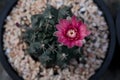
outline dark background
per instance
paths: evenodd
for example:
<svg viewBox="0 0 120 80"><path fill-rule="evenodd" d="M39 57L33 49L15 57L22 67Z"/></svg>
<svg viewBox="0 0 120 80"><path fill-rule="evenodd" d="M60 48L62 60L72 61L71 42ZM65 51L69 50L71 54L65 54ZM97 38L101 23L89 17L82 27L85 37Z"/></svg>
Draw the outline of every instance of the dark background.
<svg viewBox="0 0 120 80"><path fill-rule="evenodd" d="M108 69L103 75L100 80L120 80L120 61L119 63L120 59L120 55L119 51L120 53L120 48L117 42L116 51L114 55L113 59ZM117 14L117 13L120 8L120 0L104 0L106 4L109 8L113 16L114 20L115 21ZM11 80L11 79L5 71L1 65L0 63L0 80ZM0 13L2 9L5 5L5 2L8 0L0 0Z"/></svg>

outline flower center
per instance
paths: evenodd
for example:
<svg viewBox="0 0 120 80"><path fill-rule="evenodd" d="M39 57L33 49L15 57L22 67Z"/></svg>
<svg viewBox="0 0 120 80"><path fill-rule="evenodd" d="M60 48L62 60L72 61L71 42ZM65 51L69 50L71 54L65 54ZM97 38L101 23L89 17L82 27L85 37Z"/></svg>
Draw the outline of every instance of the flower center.
<svg viewBox="0 0 120 80"><path fill-rule="evenodd" d="M77 34L75 30L73 29L71 29L67 31L67 36L71 38L75 38Z"/></svg>

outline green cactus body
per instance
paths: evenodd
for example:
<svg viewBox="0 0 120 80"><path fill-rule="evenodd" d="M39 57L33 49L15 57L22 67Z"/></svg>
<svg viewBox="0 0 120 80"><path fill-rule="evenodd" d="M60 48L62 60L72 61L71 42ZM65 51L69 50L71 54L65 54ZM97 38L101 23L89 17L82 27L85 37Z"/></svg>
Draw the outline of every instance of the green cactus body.
<svg viewBox="0 0 120 80"><path fill-rule="evenodd" d="M75 59L79 61L79 59L82 55L81 54L81 48L79 47L67 48L67 47L62 45L57 42L57 38L54 36L54 32L56 31L55 25L58 23L61 18L64 19L68 18L66 17L70 17L72 16L71 7L63 6L62 8L58 9L58 10L53 7L49 5L48 5L45 11L41 14L37 14L32 16L31 18L32 24L32 28L27 29L25 33L23 33L23 40L28 44L28 48L27 48L26 52L31 55L34 59L40 61L44 67L51 67L58 66L62 68L64 68L68 66L71 59Z"/></svg>

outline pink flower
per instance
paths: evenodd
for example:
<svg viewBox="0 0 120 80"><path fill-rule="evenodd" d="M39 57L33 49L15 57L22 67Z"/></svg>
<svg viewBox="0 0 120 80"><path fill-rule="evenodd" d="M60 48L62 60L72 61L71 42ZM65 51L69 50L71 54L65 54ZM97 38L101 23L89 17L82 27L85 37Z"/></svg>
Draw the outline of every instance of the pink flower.
<svg viewBox="0 0 120 80"><path fill-rule="evenodd" d="M55 36L58 37L58 42L64 45L68 46L68 48L71 48L75 46L82 47L83 43L82 43L84 38L88 36L90 33L90 31L88 31L86 26L82 21L78 20L77 20L76 16L73 16L71 20L62 19L58 22L60 23L56 25L56 27L58 31L55 32Z"/></svg>

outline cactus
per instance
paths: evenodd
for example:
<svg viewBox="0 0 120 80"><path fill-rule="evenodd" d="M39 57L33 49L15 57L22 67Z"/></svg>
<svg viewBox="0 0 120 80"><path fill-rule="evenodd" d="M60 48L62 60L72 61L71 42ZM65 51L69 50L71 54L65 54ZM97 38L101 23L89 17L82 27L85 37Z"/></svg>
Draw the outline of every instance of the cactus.
<svg viewBox="0 0 120 80"><path fill-rule="evenodd" d="M26 29L26 31L27 32L23 33L23 40L27 43L28 47L29 48L25 51L32 56L31 57L38 61L40 61L44 67L53 67L57 65L58 66L62 68L64 68L68 66L70 60L74 58L78 60L79 61L80 56L81 58L81 49L80 47L76 47L70 48L70 49L65 46L62 46L64 45L58 43L57 40L57 39L54 35L54 33L56 30L55 26L59 21L62 17L62 19L67 19L65 18L70 17L72 16L71 7L64 6L59 9L58 10L53 7L49 5L48 5L45 11L41 14L37 14L32 16L31 18L32 24L32 28Z"/></svg>

